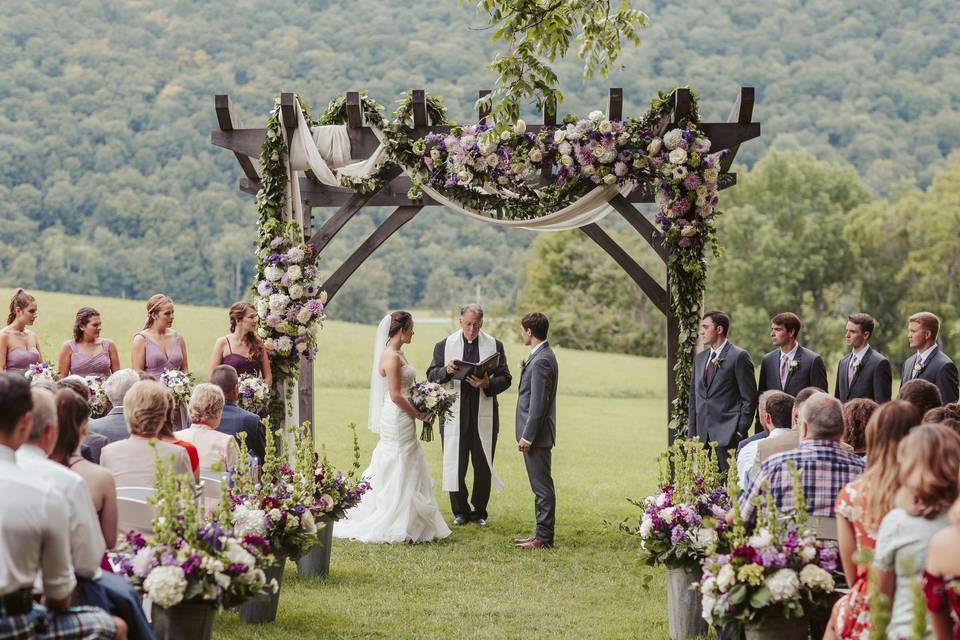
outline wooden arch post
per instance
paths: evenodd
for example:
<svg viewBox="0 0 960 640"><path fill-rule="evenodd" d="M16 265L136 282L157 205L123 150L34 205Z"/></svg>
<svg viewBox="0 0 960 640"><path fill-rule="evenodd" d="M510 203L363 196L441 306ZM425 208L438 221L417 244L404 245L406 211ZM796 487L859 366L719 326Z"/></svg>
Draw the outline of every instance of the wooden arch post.
<svg viewBox="0 0 960 640"><path fill-rule="evenodd" d="M397 167L387 177L384 187L374 193L358 194L349 189L324 185L310 172L299 178L300 195L304 216L304 239L320 254L341 229L365 206L394 206L394 210L323 283L330 301L355 272L385 241L426 207L443 205L426 196L412 201L406 196L411 180ZM666 353L667 421L677 394L674 370L679 357L680 326L670 304L671 283L668 276L665 288L641 267L638 262L596 223L581 227L582 232L604 250L629 276L666 318ZM240 182L240 190L255 196L260 187L259 154L267 132L262 128L243 128L227 95L217 95L214 102L219 127L211 133L211 144L233 151L244 175ZM736 174L728 172L740 144L760 136L760 124L752 122L754 91L753 87L741 87L727 122L701 123L702 132L711 140L713 152L727 150L728 154L721 163L718 187L723 190L736 184ZM656 227L634 204L655 202L652 184L640 185L627 196L616 195L608 202L652 248L663 262L665 271L670 256L660 242ZM346 94L347 128L353 160L366 160L380 144L373 131L365 125L359 91ZM428 123L425 90L413 90L414 136L423 137L430 133L448 133L452 126ZM689 89L678 89L671 95L672 111L658 126L660 134L690 115L691 99ZM300 416L314 417L313 366L302 360L299 390ZM609 91L608 119L622 119L623 90L612 87ZM281 109L285 111L284 123L295 123L287 129L288 136L297 127L293 112L296 98L293 93L281 93ZM556 105L546 105L542 124L527 126L530 131L556 127ZM318 229L313 231L313 212L315 208L331 210ZM552 179L552 167L544 167L542 180ZM675 434L668 428L667 441L672 443ZM478 120L483 121L488 114L479 111ZM490 91L479 91L481 98Z"/></svg>

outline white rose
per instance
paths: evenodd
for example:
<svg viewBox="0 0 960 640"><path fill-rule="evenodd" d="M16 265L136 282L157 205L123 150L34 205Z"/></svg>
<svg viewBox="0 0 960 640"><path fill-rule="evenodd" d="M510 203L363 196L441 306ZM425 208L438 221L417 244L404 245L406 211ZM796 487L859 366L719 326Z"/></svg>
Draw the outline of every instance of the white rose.
<svg viewBox="0 0 960 640"><path fill-rule="evenodd" d="M264 268L264 277L268 280L274 282L279 281L283 274L283 270L275 266L271 265Z"/></svg>
<svg viewBox="0 0 960 640"><path fill-rule="evenodd" d="M607 120L600 121L599 130L600 132L605 133L612 131L612 126L611 122Z"/></svg>
<svg viewBox="0 0 960 640"><path fill-rule="evenodd" d="M536 163L541 161L543 157L540 149L535 147L535 148L531 149L529 153L529 157L530 161Z"/></svg>
<svg viewBox="0 0 960 640"><path fill-rule="evenodd" d="M286 274L288 278L292 281L298 280L302 275L302 271L300 265L292 265L288 267Z"/></svg>
<svg viewBox="0 0 960 640"><path fill-rule="evenodd" d="M626 174L628 170L628 166L622 161L618 161L614 166L614 172L618 177L622 177Z"/></svg>
<svg viewBox="0 0 960 640"><path fill-rule="evenodd" d="M582 168L581 172L582 170L583 175L589 176L594 175L596 171L594 166L592 165L586 165Z"/></svg>
<svg viewBox="0 0 960 640"><path fill-rule="evenodd" d="M473 175L469 170L463 169L458 174L458 178L459 182L465 184L469 184L473 179Z"/></svg>
<svg viewBox="0 0 960 640"><path fill-rule="evenodd" d="M562 142L558 147L558 152L562 155L570 155L572 152L572 145L568 142Z"/></svg>
<svg viewBox="0 0 960 640"><path fill-rule="evenodd" d="M561 159L561 163L564 165L569 167L574 165L574 161L572 157L569 155L562 155Z"/></svg>
<svg viewBox="0 0 960 640"><path fill-rule="evenodd" d="M290 298L294 300L300 300L304 295L304 290L302 286L298 284L293 284L289 289Z"/></svg>
<svg viewBox="0 0 960 640"><path fill-rule="evenodd" d="M683 141L683 131L679 129L673 129L665 134L663 137L663 142L668 150L672 150L680 146Z"/></svg>
<svg viewBox="0 0 960 640"><path fill-rule="evenodd" d="M522 119L518 119L514 125L513 132L517 135L521 135L525 133L527 124Z"/></svg>
<svg viewBox="0 0 960 640"><path fill-rule="evenodd" d="M647 151L649 155L653 155L657 154L660 150L662 146L662 140L659 138L655 138L647 145Z"/></svg>
<svg viewBox="0 0 960 640"><path fill-rule="evenodd" d="M693 150L698 153L701 154L707 153L711 147L711 142L709 139L701 137L696 137L693 143Z"/></svg>
<svg viewBox="0 0 960 640"><path fill-rule="evenodd" d="M707 169L704 173L704 179L707 184L716 184L719 174L719 169Z"/></svg>
<svg viewBox="0 0 960 640"><path fill-rule="evenodd" d="M669 157L669 162L676 164L683 164L687 159L687 151L681 148L676 148L670 152Z"/></svg>
<svg viewBox="0 0 960 640"><path fill-rule="evenodd" d="M298 342L295 347L297 352L302 354L303 353L308 349L308 345L307 344L303 342Z"/></svg>
<svg viewBox="0 0 960 640"><path fill-rule="evenodd" d="M754 535L749 538L749 544L755 548L767 547L773 544L773 536L769 530L765 528L760 528Z"/></svg>
<svg viewBox="0 0 960 640"><path fill-rule="evenodd" d="M322 305L324 305L327 303L328 295L326 291L321 291L319 296L319 300Z"/></svg>
<svg viewBox="0 0 960 640"><path fill-rule="evenodd" d="M561 143L565 140L566 134L565 129L558 129L554 134L554 141L557 145Z"/></svg>
<svg viewBox="0 0 960 640"><path fill-rule="evenodd" d="M311 319L311 312L304 306L298 313L297 320L299 323L303 324L307 322Z"/></svg>
<svg viewBox="0 0 960 640"><path fill-rule="evenodd" d="M596 110L589 113L588 118L591 122L598 122L604 119L604 112Z"/></svg>
<svg viewBox="0 0 960 640"><path fill-rule="evenodd" d="M612 174L607 174L603 179L603 183L609 185L615 184L616 182L616 175Z"/></svg>
<svg viewBox="0 0 960 640"><path fill-rule="evenodd" d="M726 592L735 584L736 580L735 572L732 565L725 563L716 576L716 582L718 589L722 592Z"/></svg>
<svg viewBox="0 0 960 640"><path fill-rule="evenodd" d="M187 585L187 581L183 571L178 565L158 567L151 571L144 582L144 589L154 603L163 608L169 608L178 604L182 601Z"/></svg>
<svg viewBox="0 0 960 640"><path fill-rule="evenodd" d="M770 590L773 602L781 602L795 597L799 589L800 584L796 572L790 569L781 569L765 581L766 586Z"/></svg>
<svg viewBox="0 0 960 640"><path fill-rule="evenodd" d="M499 158L495 153L491 153L485 157L485 163L490 167L496 167L499 162Z"/></svg>
<svg viewBox="0 0 960 640"><path fill-rule="evenodd" d="M510 139L511 133L510 131L502 131L500 135L500 140L504 142L508 141Z"/></svg>

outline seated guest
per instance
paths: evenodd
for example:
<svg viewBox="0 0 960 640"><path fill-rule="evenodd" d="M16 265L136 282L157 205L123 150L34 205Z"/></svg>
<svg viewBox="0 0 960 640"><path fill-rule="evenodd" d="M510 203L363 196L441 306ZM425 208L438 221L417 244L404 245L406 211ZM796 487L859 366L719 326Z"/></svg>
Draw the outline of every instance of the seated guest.
<svg viewBox="0 0 960 640"><path fill-rule="evenodd" d="M858 552L874 549L881 520L894 507L894 499L899 489L899 468L897 456L899 444L917 424L919 416L914 406L902 401L893 401L885 404L875 411L868 421L865 431L866 449L868 456L864 474L845 486L839 493L835 506L840 560L850 590L836 602L823 640L862 638L869 630L869 602L868 565L855 562Z"/></svg>
<svg viewBox="0 0 960 640"><path fill-rule="evenodd" d="M951 507L948 513L951 525L939 531L931 538L928 549L927 562L923 577L923 589L926 599L931 624L936 640L952 640L960 636L960 577L960 500Z"/></svg>
<svg viewBox="0 0 960 640"><path fill-rule="evenodd" d="M245 439L249 452L256 456L262 465L265 454L265 438L258 416L239 407L236 403L238 395L238 375L235 369L229 365L220 365L213 370L210 376L210 383L220 387L224 394L225 400L221 421L218 431L232 435L239 441L241 433L245 434Z"/></svg>
<svg viewBox="0 0 960 640"><path fill-rule="evenodd" d="M220 423L224 405L224 394L218 386L210 384L200 384L195 387L187 409L192 423L190 428L177 432L177 438L193 443L197 447L201 469L211 469L218 468L224 471L232 470L236 464L239 451L233 435L217 432L217 427Z"/></svg>
<svg viewBox="0 0 960 640"><path fill-rule="evenodd" d="M960 434L960 406L956 403L952 403L931 409L924 414L923 423L941 424L950 428Z"/></svg>
<svg viewBox="0 0 960 640"><path fill-rule="evenodd" d="M922 417L931 409L941 406L942 402L940 392L935 385L925 380L919 379L915 379L909 381L902 386L898 393L898 400L908 401L917 408Z"/></svg>
<svg viewBox="0 0 960 640"><path fill-rule="evenodd" d="M888 597L892 605L887 637L900 638L910 636L913 619L913 586L920 578L926 564L929 541L936 533L949 526L948 508L956 501L958 494L958 472L960 468L960 436L943 425L927 425L916 426L898 447L900 489L895 506L882 520L877 538L874 566L878 571L880 592Z"/></svg>
<svg viewBox="0 0 960 640"><path fill-rule="evenodd" d="M107 438L97 433L88 433L83 441L81 447L81 455L92 463L99 464L100 454L103 447L110 443ZM69 375L57 381L56 385L58 389L68 389L73 391L87 402L89 402L89 396L90 392L89 387L84 379L78 375Z"/></svg>
<svg viewBox="0 0 960 640"><path fill-rule="evenodd" d="M865 430L869 420L879 405L874 401L868 398L857 398L846 402L843 406L844 430L843 442L849 445L858 456L865 457L866 451L866 445Z"/></svg>
<svg viewBox="0 0 960 640"><path fill-rule="evenodd" d="M788 512L794 510L793 478L787 466L793 460L801 474L800 479L809 515L833 517L836 498L842 488L864 471L864 461L851 452L846 451L840 444L844 429L841 402L830 395L818 391L802 404L799 418L801 438L799 448L772 456L762 463L756 476L751 476L749 487L740 497L739 506L745 521L752 522L756 515L752 499L760 494L762 485L767 484L777 510ZM733 515L732 510L727 517L732 523Z"/></svg>
<svg viewBox="0 0 960 640"><path fill-rule="evenodd" d="M757 453L751 472L751 477L755 477L759 470L760 465L769 458L776 454L795 449L799 446L800 440L799 413L802 406L811 396L821 391L818 387L806 387L800 391L794 399L791 414L791 431L775 439L765 439L757 444Z"/></svg>
<svg viewBox="0 0 960 640"><path fill-rule="evenodd" d="M59 489L43 479L27 474L16 462L16 452L28 438L32 429L32 393L26 379L20 374L0 372L0 488L0 568L0 638L34 638L42 628L44 638L92 639L103 640L126 638L126 623L95 607L69 607L76 583L71 557L70 523L68 519L69 505ZM42 576L41 585L46 606L35 603L31 594L37 576Z"/></svg>
<svg viewBox="0 0 960 640"><path fill-rule="evenodd" d="M111 549L115 546L117 537L117 506L116 487L113 476L108 470L83 458L79 453L82 440L87 431L89 408L84 399L69 389L60 389L56 395L58 430L58 436L50 458L75 472L82 477L90 492L107 548Z"/></svg>
<svg viewBox="0 0 960 640"><path fill-rule="evenodd" d="M123 416L123 399L126 393L140 378L136 371L132 369L121 369L110 376L104 384L104 391L112 407L110 411L102 417L90 421L89 432L105 436L110 443L125 439L129 436L126 423Z"/></svg>
<svg viewBox="0 0 960 640"><path fill-rule="evenodd" d="M183 448L161 441L154 441L161 428L168 418L169 410L169 391L159 383L151 381L141 381L134 384L123 398L123 413L130 436L126 439L112 443L104 448L101 457L101 464L113 473L117 487L154 487L154 462L159 459L172 465L175 473L193 475L187 453Z"/></svg>
<svg viewBox="0 0 960 640"><path fill-rule="evenodd" d="M747 486L748 474L753 467L757 456L758 447L763 436L775 438L791 433L791 419L794 402L794 398L786 393L774 390L768 390L762 394L759 401L760 421L764 428L763 432L749 438L738 452L737 459L737 471L740 485L744 490Z"/></svg>
<svg viewBox="0 0 960 640"><path fill-rule="evenodd" d="M179 438L180 431L177 431L175 436L175 428L180 412L180 404L176 399L172 392L167 389L168 407L168 416L161 427L157 435L158 440L181 447L187 452L193 474L196 479L199 480L199 453L196 447L190 442Z"/></svg>

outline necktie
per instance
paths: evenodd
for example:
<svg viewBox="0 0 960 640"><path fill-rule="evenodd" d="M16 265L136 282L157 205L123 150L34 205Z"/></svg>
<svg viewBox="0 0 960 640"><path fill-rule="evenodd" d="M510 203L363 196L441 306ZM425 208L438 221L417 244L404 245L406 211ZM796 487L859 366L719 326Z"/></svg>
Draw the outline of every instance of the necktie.
<svg viewBox="0 0 960 640"><path fill-rule="evenodd" d="M789 369L789 364L790 360L788 354L782 354L781 357L780 373L781 389L785 388L787 378Z"/></svg>
<svg viewBox="0 0 960 640"><path fill-rule="evenodd" d="M851 360L848 369L848 390L851 385L854 378L858 361L857 356L851 356Z"/></svg>
<svg viewBox="0 0 960 640"><path fill-rule="evenodd" d="M715 367L714 363L716 356L714 352L711 352L705 371L705 382L708 387L711 383L715 373Z"/></svg>

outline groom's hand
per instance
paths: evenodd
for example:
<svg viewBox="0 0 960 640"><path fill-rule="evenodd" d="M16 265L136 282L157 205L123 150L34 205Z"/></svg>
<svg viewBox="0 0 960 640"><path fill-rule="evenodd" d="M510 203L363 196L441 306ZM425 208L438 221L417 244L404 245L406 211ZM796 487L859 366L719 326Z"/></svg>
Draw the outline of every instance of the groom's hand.
<svg viewBox="0 0 960 640"><path fill-rule="evenodd" d="M490 382L489 375L485 374L483 378L479 378L475 376L467 376L466 380L469 384L475 388L480 389L485 389L490 386Z"/></svg>

